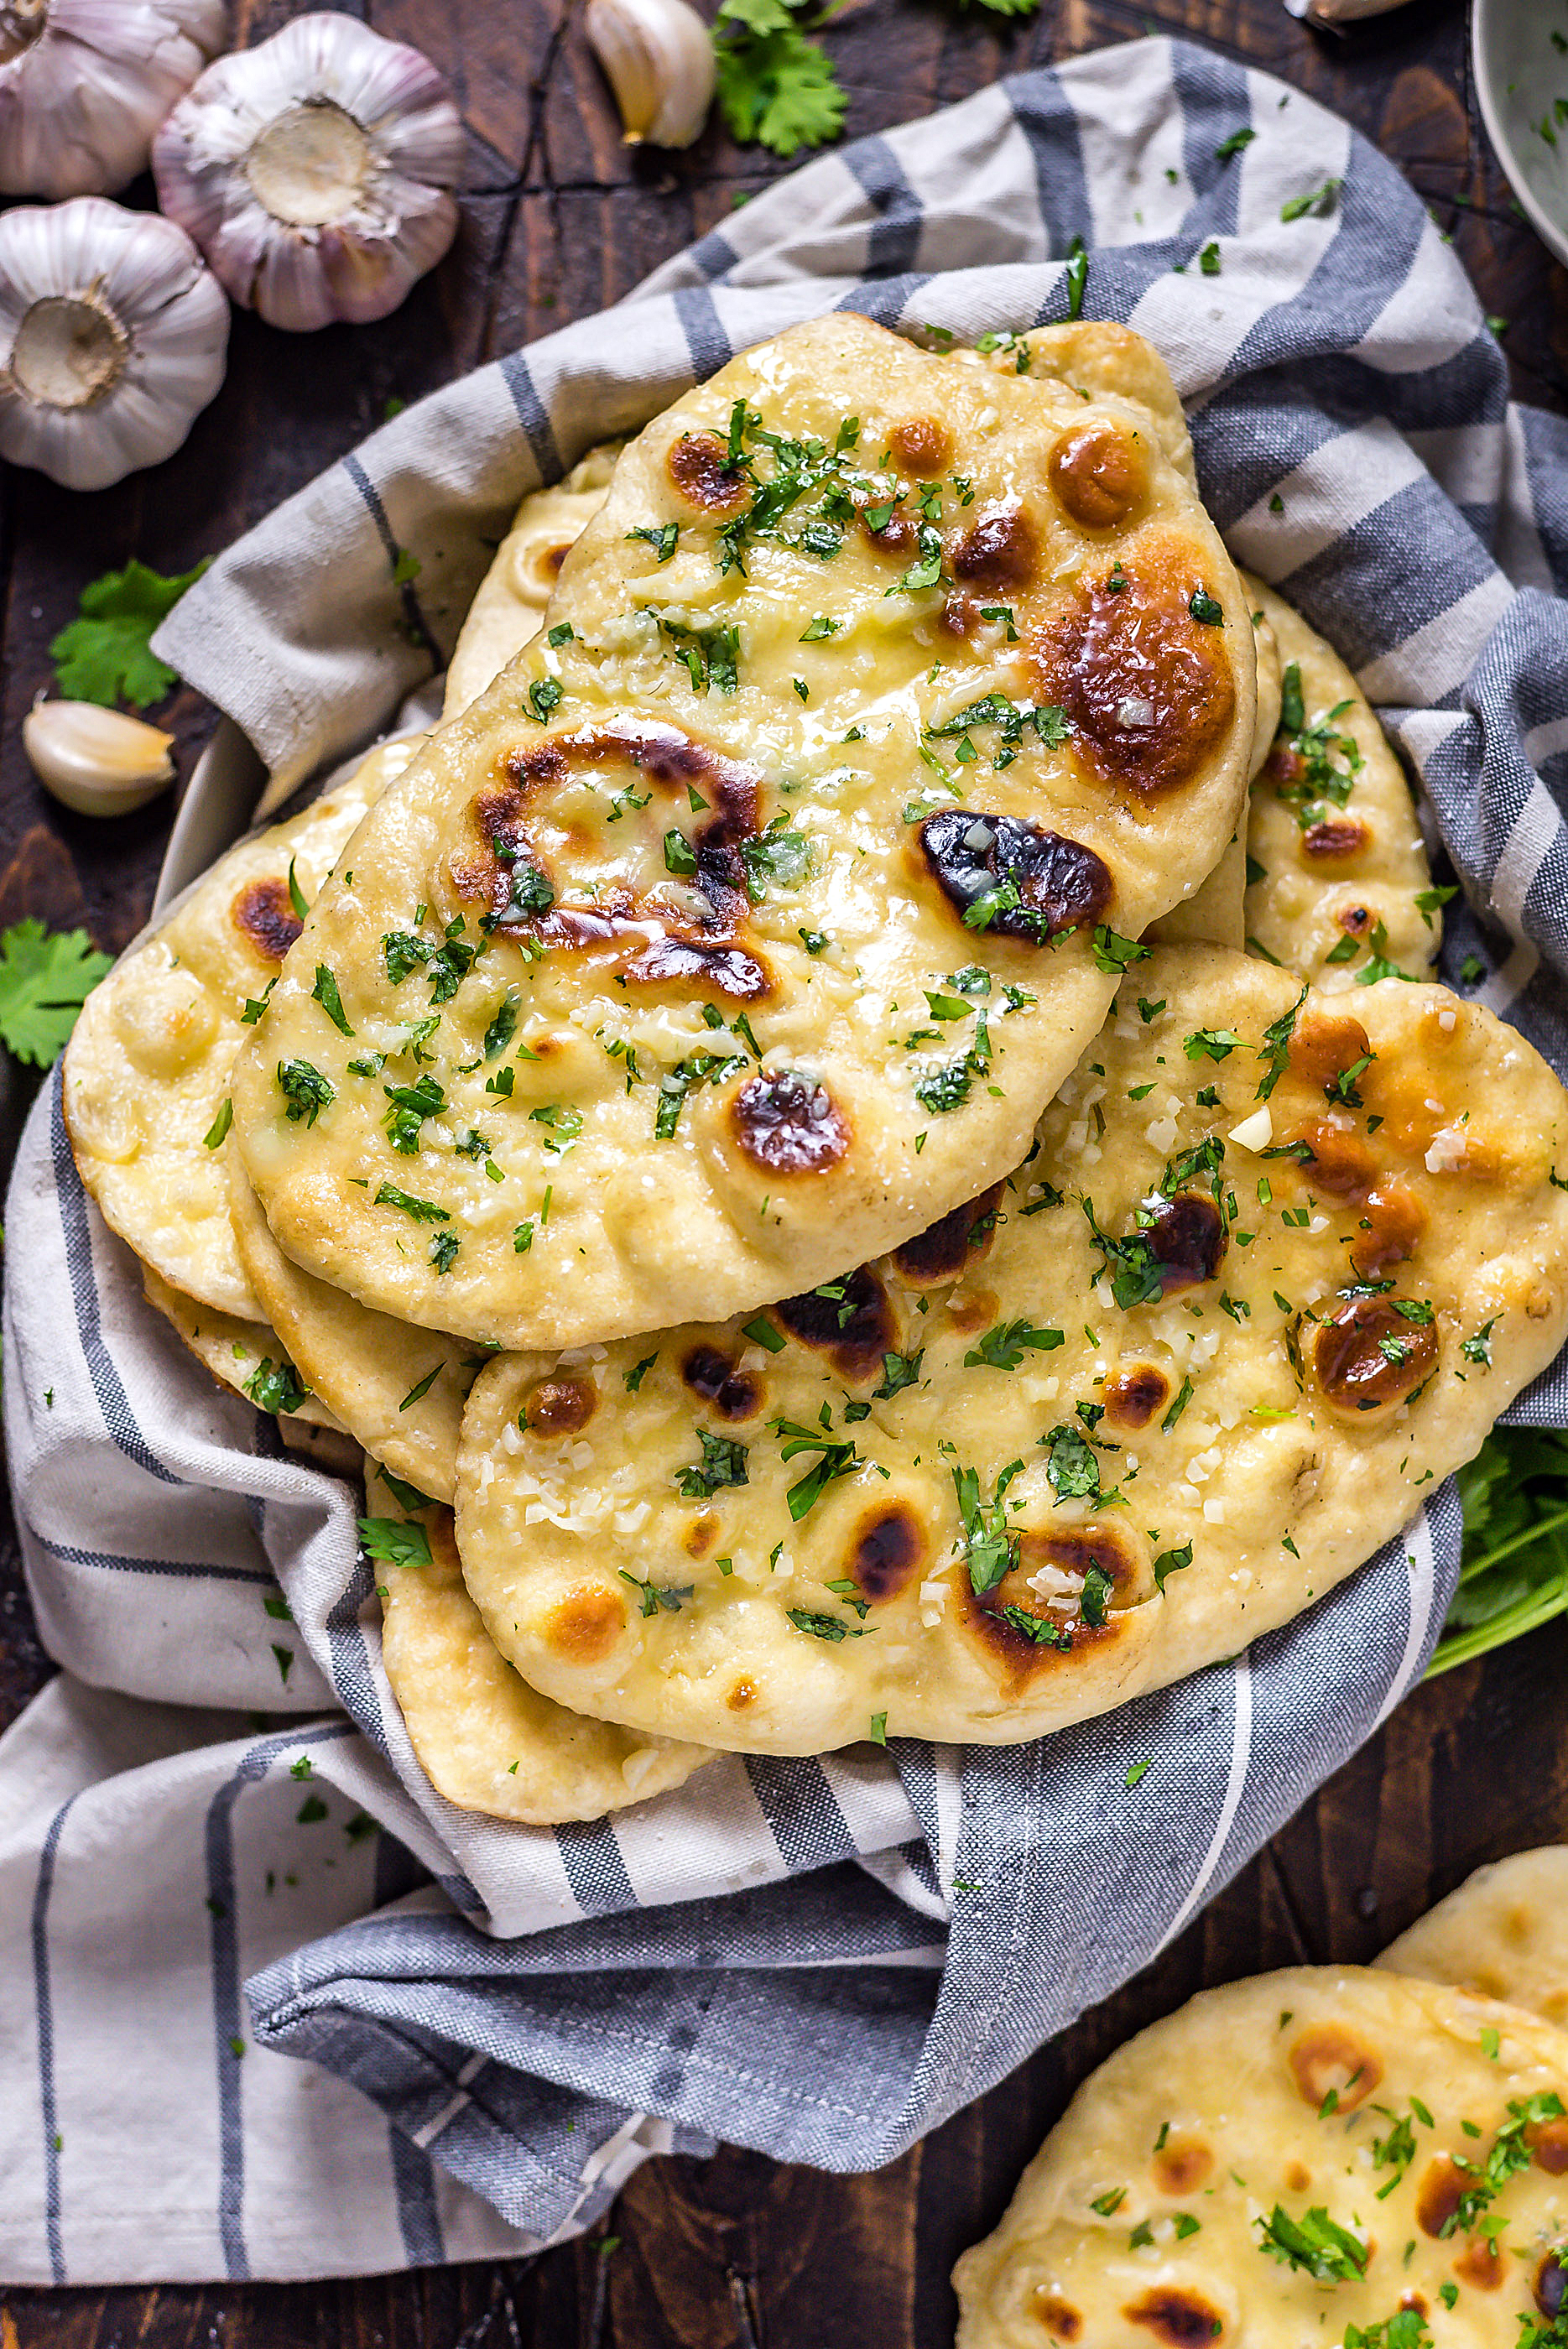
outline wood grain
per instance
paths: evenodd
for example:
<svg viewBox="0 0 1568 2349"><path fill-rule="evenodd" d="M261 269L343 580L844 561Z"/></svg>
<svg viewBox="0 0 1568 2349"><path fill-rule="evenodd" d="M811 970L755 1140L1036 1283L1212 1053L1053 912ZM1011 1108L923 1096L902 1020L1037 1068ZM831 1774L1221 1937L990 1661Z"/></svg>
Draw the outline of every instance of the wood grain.
<svg viewBox="0 0 1568 2349"><path fill-rule="evenodd" d="M1486 1857L1568 1834L1568 1623L1422 1690L1154 1966L896 2165L872 2177L832 2178L734 2151L647 2165L595 2237L535 2261L311 2285L0 2293L0 2349L939 2349L952 2337L951 2260L1000 2215L1020 2168L1082 2077L1125 2036L1206 1985L1279 1963L1364 1960ZM713 127L680 158L628 151L568 0L365 0L355 13L425 49L452 78L472 139L461 234L449 261L380 326L292 338L237 316L225 388L174 460L109 492L77 498L16 472L0 483L5 670L0 702L0 925L30 912L119 947L143 921L171 812L168 799L110 826L67 815L38 791L20 754L19 721L50 674L47 648L86 581L134 554L171 572L213 553L380 422L389 399L411 400L469 367L612 302L783 168ZM1047 0L1033 18L1008 25L946 0L850 0L826 35L849 93L848 135L868 134L968 95L1004 73L1158 30L1189 34L1335 107L1405 168L1505 329L1516 394L1568 411L1568 286L1519 215L1480 129L1469 78L1462 0L1422 0L1341 36L1310 32L1271 0ZM0 1526L0 1723L12 1718L50 1670L33 1636L13 1530ZM213 715L182 691L166 712L187 775ZM265 37L308 0L234 0L238 38ZM15 1130L16 1100L0 1106L0 1139Z"/></svg>

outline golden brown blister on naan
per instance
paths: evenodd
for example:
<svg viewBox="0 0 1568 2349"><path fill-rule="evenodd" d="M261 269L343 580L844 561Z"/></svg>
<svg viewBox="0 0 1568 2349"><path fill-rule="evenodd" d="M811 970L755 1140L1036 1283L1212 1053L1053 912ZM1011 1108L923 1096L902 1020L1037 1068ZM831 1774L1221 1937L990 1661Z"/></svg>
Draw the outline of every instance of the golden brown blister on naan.
<svg viewBox="0 0 1568 2349"><path fill-rule="evenodd" d="M546 633L431 742L371 819L355 879L326 889L235 1075L235 1125L245 1165L285 1253L377 1309L483 1340L573 1342L763 1300L898 1239L1018 1161L1040 1108L1100 1023L1116 977L1106 932L1136 935L1211 869L1239 817L1254 721L1254 652L1245 600L1216 533L1141 409L929 355L842 314L790 330L681 398L623 453L604 505L566 557ZM954 1050L926 998L973 960L1022 992L986 1062ZM388 1095L420 1078L441 1092L412 1154L395 1149ZM811 486L783 499L781 437ZM348 1036L322 1000L322 969L340 994Z"/></svg>
<svg viewBox="0 0 1568 2349"><path fill-rule="evenodd" d="M1568 1094L1515 1031L1438 988L1386 981L1346 1005L1254 958L1196 947L1162 949L1128 976L1112 1019L1039 1123L1037 1147L1014 1176L871 1268L752 1315L552 1357L502 1358L479 1376L465 1413L458 1473L458 1536L469 1585L499 1645L534 1684L576 1708L706 1743L809 1754L872 1730L1001 1744L1026 1740L1188 1674L1295 1616L1394 1536L1434 1482L1473 1453L1499 1412L1562 1345L1568 1280L1568 1196L1552 1182L1553 1158L1568 1158Z"/></svg>
<svg viewBox="0 0 1568 2349"><path fill-rule="evenodd" d="M159 1277L207 1309L255 1323L266 1319L236 1255L231 1223L220 1125L246 1004L262 999L303 926L290 893L290 870L305 901L319 887L376 795L410 762L414 745L405 740L373 750L352 777L291 820L240 843L184 894L171 914L130 948L86 1001L67 1047L64 1071L64 1115L81 1178L109 1224Z"/></svg>
<svg viewBox="0 0 1568 2349"><path fill-rule="evenodd" d="M1024 2175L999 2229L958 2262L959 2349L1283 2349L1361 2340L1400 2349L1511 2349L1556 2342L1568 2278L1568 2038L1519 2008L1365 1969L1291 1969L1207 1992L1125 2044L1086 2081Z"/></svg>
<svg viewBox="0 0 1568 2349"><path fill-rule="evenodd" d="M1527 2008L1560 2028L1568 2030L1568 1845L1554 1845L1518 1853L1481 1868L1383 1951L1376 1963L1394 1972L1446 1983Z"/></svg>
<svg viewBox="0 0 1568 2349"><path fill-rule="evenodd" d="M1326 991L1350 991L1393 969L1423 979L1435 968L1441 940L1441 916L1410 785L1364 693L1340 657L1282 597L1248 575L1244 588L1274 636L1287 704L1266 761L1252 784L1247 824L1248 870L1246 927L1250 942Z"/></svg>
<svg viewBox="0 0 1568 2349"><path fill-rule="evenodd" d="M712 1754L575 1715L530 1689L498 1654L462 1583L447 1509L428 1509L416 1516L425 1533L429 1561L374 1564L383 1612L382 1661L418 1759L440 1794L458 1806L520 1823L541 1826L595 1819L684 1783ZM408 1524L411 1517L372 1475L367 1490L369 1508Z"/></svg>

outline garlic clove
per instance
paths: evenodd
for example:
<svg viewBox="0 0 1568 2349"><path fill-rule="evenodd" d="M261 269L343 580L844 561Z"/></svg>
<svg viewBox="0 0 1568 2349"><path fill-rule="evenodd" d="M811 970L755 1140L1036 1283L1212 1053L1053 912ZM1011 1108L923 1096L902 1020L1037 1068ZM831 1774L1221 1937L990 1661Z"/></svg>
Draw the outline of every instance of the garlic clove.
<svg viewBox="0 0 1568 2349"><path fill-rule="evenodd" d="M108 818L130 812L155 797L173 781L172 737L143 721L94 703L47 699L35 705L23 722L23 743L31 766L45 788L61 803L80 813Z"/></svg>
<svg viewBox="0 0 1568 2349"><path fill-rule="evenodd" d="M97 490L168 457L184 441L195 417L215 396L225 372L229 315L224 295L183 230L155 214L132 212L96 196L49 207L20 207L0 214L0 456L47 473L67 488Z"/></svg>
<svg viewBox="0 0 1568 2349"><path fill-rule="evenodd" d="M699 137L715 93L716 69L712 43L707 26L687 0L588 0L585 21L586 35L612 87L622 119L626 143L685 149Z"/></svg>
<svg viewBox="0 0 1568 2349"><path fill-rule="evenodd" d="M460 219L453 193L467 152L463 127L444 77L415 49L386 39L348 15L321 12L296 18L269 40L212 65L173 109L153 142L153 167L162 210L187 229L232 296L277 327L303 332L342 319L361 324L388 315L449 249Z"/></svg>
<svg viewBox="0 0 1568 2349"><path fill-rule="evenodd" d="M57 198L116 191L146 168L152 137L170 108L225 44L225 0L0 0L0 192Z"/></svg>

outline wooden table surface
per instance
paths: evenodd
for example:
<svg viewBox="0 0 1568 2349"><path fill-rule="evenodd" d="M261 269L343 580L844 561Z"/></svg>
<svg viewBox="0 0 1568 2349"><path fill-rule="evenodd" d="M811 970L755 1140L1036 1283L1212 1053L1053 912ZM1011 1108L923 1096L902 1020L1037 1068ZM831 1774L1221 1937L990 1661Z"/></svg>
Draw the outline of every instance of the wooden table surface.
<svg viewBox="0 0 1568 2349"><path fill-rule="evenodd" d="M312 2285L0 2292L0 2349L939 2349L952 2336L951 2261L998 2217L1021 2167L1078 2081L1124 2037L1204 1985L1285 1962L1364 1960L1482 1860L1568 1834L1568 1619L1421 1691L1149 1971L892 2168L864 2178L832 2178L737 2152L646 2165L615 2206L608 2257L591 2240L525 2262ZM47 647L88 580L134 554L170 573L214 552L375 427L386 408L611 301L783 168L711 129L687 155L630 155L579 27L580 0L358 0L351 12L421 47L452 76L472 137L462 233L449 261L383 324L290 338L236 313L227 384L175 460L100 495L75 498L32 474L8 473L0 491L5 666L0 768L0 926L33 914L57 926L82 923L112 952L144 921L171 812L169 800L112 824L71 817L41 793L21 756L20 719L50 674ZM1568 326L1563 278L1522 220L1480 130L1470 86L1462 0L1417 0L1342 37L1307 30L1272 0L1044 0L1033 19L1009 26L949 0L845 0L826 37L849 93L848 136L871 133L966 96L1003 73L1156 31L1181 32L1282 76L1344 113L1404 167L1499 316L1518 397L1568 411ZM0 1547L0 1725L13 1717L51 1669L35 1641L8 1523ZM308 0L231 0L241 41L265 37ZM184 692L171 705L187 775L213 714Z"/></svg>

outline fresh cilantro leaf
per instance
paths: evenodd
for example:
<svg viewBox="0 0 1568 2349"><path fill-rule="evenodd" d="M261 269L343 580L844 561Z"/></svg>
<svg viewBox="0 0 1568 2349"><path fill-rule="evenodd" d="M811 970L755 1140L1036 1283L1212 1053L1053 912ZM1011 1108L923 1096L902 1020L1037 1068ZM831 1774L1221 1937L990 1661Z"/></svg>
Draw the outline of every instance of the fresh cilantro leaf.
<svg viewBox="0 0 1568 2349"><path fill-rule="evenodd" d="M374 1195L373 1204L391 1206L400 1209L419 1223L446 1223L451 1221L450 1212L432 1202L415 1196L383 1180Z"/></svg>
<svg viewBox="0 0 1568 2349"><path fill-rule="evenodd" d="M1099 1460L1080 1430L1059 1423L1044 1440L1048 1449L1046 1474L1060 1499L1098 1496L1100 1489Z"/></svg>
<svg viewBox="0 0 1568 2349"><path fill-rule="evenodd" d="M713 30L719 106L731 134L744 143L758 143L783 157L831 142L842 132L847 101L829 57L805 35L797 19L801 10L784 0L723 0Z"/></svg>
<svg viewBox="0 0 1568 2349"><path fill-rule="evenodd" d="M883 1356L883 1380L873 1392L873 1399L891 1399L905 1389L916 1383L919 1378L924 1349L907 1356L893 1352L885 1352Z"/></svg>
<svg viewBox="0 0 1568 2349"><path fill-rule="evenodd" d="M37 919L26 918L0 935L0 1038L17 1059L39 1067L48 1067L67 1042L83 1000L110 968L110 958L97 951L84 930L50 934Z"/></svg>
<svg viewBox="0 0 1568 2349"><path fill-rule="evenodd" d="M358 1520L360 1546L365 1557L374 1561L402 1567L429 1567L433 1563L428 1537L422 1526L396 1519L367 1516Z"/></svg>
<svg viewBox="0 0 1568 2349"><path fill-rule="evenodd" d="M1096 968L1104 973L1121 973L1136 962L1149 957L1151 950L1148 947L1118 935L1106 926L1101 925L1096 928L1093 937L1093 957Z"/></svg>
<svg viewBox="0 0 1568 2349"><path fill-rule="evenodd" d="M846 1622L844 1619L802 1609L792 1608L784 1610L789 1620L802 1632L831 1643L838 1643L850 1637L867 1636L869 1627L857 1627Z"/></svg>
<svg viewBox="0 0 1568 2349"><path fill-rule="evenodd" d="M1280 216L1282 222L1288 223L1306 216L1326 217L1334 212L1342 182L1338 178L1329 178L1317 189L1306 194L1288 200L1282 207Z"/></svg>
<svg viewBox="0 0 1568 2349"><path fill-rule="evenodd" d="M353 1038L356 1032L348 1021L342 1004L338 984L335 975L327 965L317 964L311 996L321 1004L327 1017L346 1038Z"/></svg>
<svg viewBox="0 0 1568 2349"><path fill-rule="evenodd" d="M203 1138L204 1146L210 1150L219 1147L231 1129L233 1118L232 1097L225 1097L208 1132Z"/></svg>
<svg viewBox="0 0 1568 2349"><path fill-rule="evenodd" d="M307 1126L313 1126L320 1111L330 1104L336 1097L335 1090L324 1074L305 1060L295 1060L277 1063L276 1081L286 1100L286 1115L290 1123L304 1121Z"/></svg>
<svg viewBox="0 0 1568 2349"><path fill-rule="evenodd" d="M1369 2248L1330 2219L1323 2207L1311 2208L1299 2220L1292 2218L1278 2202L1271 2214L1252 2222L1260 2230L1261 2248L1278 2262L1302 2271L1321 2282L1359 2280L1366 2268Z"/></svg>
<svg viewBox="0 0 1568 2349"><path fill-rule="evenodd" d="M701 1453L701 1462L677 1470L674 1480L678 1491L685 1497L697 1498L707 1497L721 1487L749 1485L748 1449L733 1440L713 1435L704 1429L698 1432Z"/></svg>
<svg viewBox="0 0 1568 2349"><path fill-rule="evenodd" d="M978 1340L976 1348L965 1354L965 1367L984 1366L1010 1371L1020 1366L1025 1350L1046 1353L1064 1344L1064 1333L1058 1329L1032 1325L1025 1318L995 1325Z"/></svg>
<svg viewBox="0 0 1568 2349"><path fill-rule="evenodd" d="M275 1362L270 1358L265 1358L244 1382L244 1391L259 1410L275 1414L295 1413L309 1397L311 1391L300 1379L293 1365L285 1359Z"/></svg>
<svg viewBox="0 0 1568 2349"><path fill-rule="evenodd" d="M78 617L67 625L53 639L48 649L60 689L68 698L111 706L122 699L141 709L165 698L177 681L175 672L150 651L150 638L158 626L207 566L205 560L185 574L164 576L134 559L121 571L108 573L81 590Z"/></svg>

